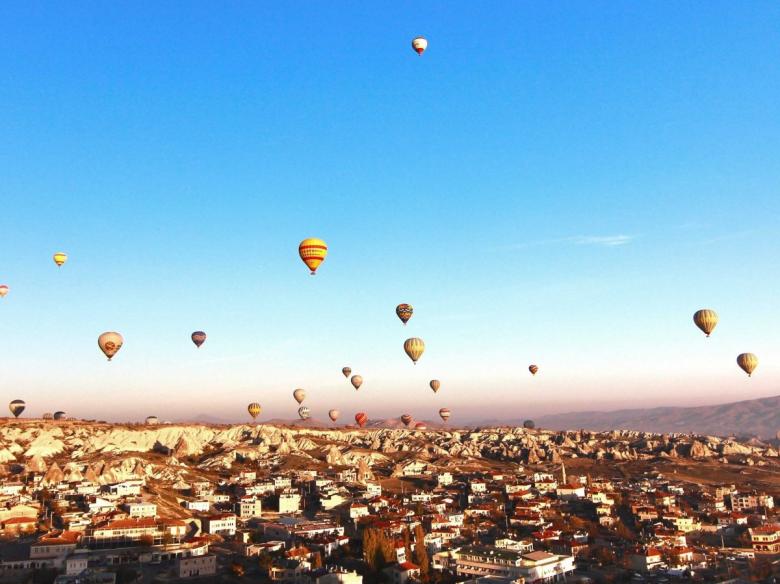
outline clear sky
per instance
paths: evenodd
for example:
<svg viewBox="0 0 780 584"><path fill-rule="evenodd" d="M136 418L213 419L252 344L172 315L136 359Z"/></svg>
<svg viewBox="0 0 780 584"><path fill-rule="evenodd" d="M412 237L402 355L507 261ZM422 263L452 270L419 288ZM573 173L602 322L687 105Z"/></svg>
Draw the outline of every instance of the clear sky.
<svg viewBox="0 0 780 584"><path fill-rule="evenodd" d="M780 344L776 327L780 281L780 5L776 2L447 2L131 2L0 2L0 280L12 288L0 305L0 386L5 397L27 399L29 415L61 409L80 417L178 419L206 414L239 421L249 400L263 404L262 418L295 417L294 387L306 387L314 416L324 420L328 407L380 417L408 412L431 420L441 405L453 409L452 423L594 408L711 403L780 394ZM327 240L331 253L313 278L297 257L298 241L311 235ZM709 341L691 323L692 312L704 306L718 310L722 321ZM106 329L122 332L126 346L109 365L95 341ZM406 336L422 336L428 349L415 368L401 350ZM736 367L735 356L748 350L762 360L751 380ZM394 315L397 302L413 303L416 315L405 329ZM339 372L347 364L366 380L357 394ZM420 34L431 42L423 58L415 56L409 41ZM50 257L58 249L69 253L69 263L57 270ZM210 336L197 351L188 336L200 328ZM433 376L443 381L437 396L426 387ZM526 370L530 362L541 366L535 379Z"/></svg>

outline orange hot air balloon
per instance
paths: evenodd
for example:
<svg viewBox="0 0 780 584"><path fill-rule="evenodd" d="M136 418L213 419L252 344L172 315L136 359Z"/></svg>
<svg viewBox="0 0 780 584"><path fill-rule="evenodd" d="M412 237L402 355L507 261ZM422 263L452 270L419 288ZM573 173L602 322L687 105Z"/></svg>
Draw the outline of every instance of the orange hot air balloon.
<svg viewBox="0 0 780 584"><path fill-rule="evenodd" d="M436 379L434 379L429 382L429 384L434 393L438 392L441 386L441 382Z"/></svg>
<svg viewBox="0 0 780 584"><path fill-rule="evenodd" d="M756 355L751 353L744 353L737 356L737 363L740 368L747 373L750 378L753 372L758 365L758 359Z"/></svg>
<svg viewBox="0 0 780 584"><path fill-rule="evenodd" d="M0 298L2 298L6 297L9 291L9 287L7 285L3 284L1 285L0 286Z"/></svg>
<svg viewBox="0 0 780 584"><path fill-rule="evenodd" d="M412 47L415 52L420 56L421 56L427 48L428 44L428 40L420 35L412 40Z"/></svg>
<svg viewBox="0 0 780 584"><path fill-rule="evenodd" d="M247 410L254 421L260 413L262 409L259 403L253 402L248 405Z"/></svg>
<svg viewBox="0 0 780 584"><path fill-rule="evenodd" d="M337 409L332 409L328 411L329 418L335 423L340 416L340 411Z"/></svg>
<svg viewBox="0 0 780 584"><path fill-rule="evenodd" d="M311 275L315 275L318 268L325 259L328 251L327 245L323 240L316 238L307 238L302 241L299 246L299 254L302 260L310 270Z"/></svg>
<svg viewBox="0 0 780 584"><path fill-rule="evenodd" d="M293 395L294 398L298 404L301 404L304 400L306 396L306 393L304 389L299 388L294 390Z"/></svg>
<svg viewBox="0 0 780 584"><path fill-rule="evenodd" d="M355 375L351 377L351 382L354 388L357 390L360 388L363 382L363 379L361 375Z"/></svg>
<svg viewBox="0 0 780 584"><path fill-rule="evenodd" d="M404 349L406 353L413 362L415 364L422 355L425 349L425 344L423 340L419 338L410 338L405 341L404 345Z"/></svg>
<svg viewBox="0 0 780 584"><path fill-rule="evenodd" d="M53 260L58 267L60 267L64 264L65 264L68 258L67 254L63 252L56 252L53 256Z"/></svg>
<svg viewBox="0 0 780 584"><path fill-rule="evenodd" d="M342 374L346 377L344 378L349 378L352 372L352 369L349 367L345 367L343 368L342 369Z"/></svg>
<svg viewBox="0 0 780 584"><path fill-rule="evenodd" d="M116 332L105 332L99 336L98 343L99 347L109 360L110 362L123 345L123 339L122 335Z"/></svg>
<svg viewBox="0 0 780 584"><path fill-rule="evenodd" d="M537 365L533 364L528 367L530 373L535 376L539 369Z"/></svg>
<svg viewBox="0 0 780 584"><path fill-rule="evenodd" d="M717 325L719 320L719 318L716 312L710 309L700 309L693 316L693 320L695 324L701 331L705 333L706 337L709 337L712 332Z"/></svg>
<svg viewBox="0 0 780 584"><path fill-rule="evenodd" d="M413 308L411 304L401 303L396 308L396 313L398 317L405 326L413 315Z"/></svg>
<svg viewBox="0 0 780 584"><path fill-rule="evenodd" d="M206 333L202 331L196 331L191 334L191 339L198 349L205 341L207 337Z"/></svg>
<svg viewBox="0 0 780 584"><path fill-rule="evenodd" d="M439 414L442 420L446 423L450 417L451 415L451 411L447 408L442 408L439 410Z"/></svg>
<svg viewBox="0 0 780 584"><path fill-rule="evenodd" d="M368 420L368 417L366 413L362 412L359 412L355 414L355 420L359 427L362 428L364 427Z"/></svg>
<svg viewBox="0 0 780 584"><path fill-rule="evenodd" d="M408 428L413 421L413 417L409 414L404 414L400 416L400 419L405 426Z"/></svg>

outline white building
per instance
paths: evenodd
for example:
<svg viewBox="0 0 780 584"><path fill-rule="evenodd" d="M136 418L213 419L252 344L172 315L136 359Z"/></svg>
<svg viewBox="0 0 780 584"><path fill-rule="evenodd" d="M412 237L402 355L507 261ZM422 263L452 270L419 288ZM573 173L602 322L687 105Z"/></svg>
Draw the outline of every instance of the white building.
<svg viewBox="0 0 780 584"><path fill-rule="evenodd" d="M236 503L236 510L240 519L244 520L252 518L259 518L262 514L262 501L254 498L243 498Z"/></svg>
<svg viewBox="0 0 780 584"><path fill-rule="evenodd" d="M186 557L179 557L176 562L176 571L179 578L185 578L203 576L210 576L216 574L216 555L212 554L207 555Z"/></svg>
<svg viewBox="0 0 780 584"><path fill-rule="evenodd" d="M224 513L206 517L203 521L204 527L204 531L209 534L227 535L231 536L236 534L236 515L231 513Z"/></svg>
<svg viewBox="0 0 780 584"><path fill-rule="evenodd" d="M287 491L279 494L279 500L278 509L280 514L289 513L295 513L299 511L301 498L299 493L291 491Z"/></svg>
<svg viewBox="0 0 780 584"><path fill-rule="evenodd" d="M157 513L157 506L155 503L143 501L132 501L125 504L124 507L128 514L131 518L152 517L156 517Z"/></svg>

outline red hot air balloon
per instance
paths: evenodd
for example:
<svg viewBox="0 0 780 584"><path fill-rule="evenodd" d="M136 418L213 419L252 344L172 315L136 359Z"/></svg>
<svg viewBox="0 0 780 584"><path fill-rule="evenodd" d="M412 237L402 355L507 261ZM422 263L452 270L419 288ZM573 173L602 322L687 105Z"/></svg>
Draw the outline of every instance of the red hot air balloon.
<svg viewBox="0 0 780 584"><path fill-rule="evenodd" d="M364 427L368 420L368 417L366 413L362 412L359 412L355 414L355 420L359 427L362 428Z"/></svg>

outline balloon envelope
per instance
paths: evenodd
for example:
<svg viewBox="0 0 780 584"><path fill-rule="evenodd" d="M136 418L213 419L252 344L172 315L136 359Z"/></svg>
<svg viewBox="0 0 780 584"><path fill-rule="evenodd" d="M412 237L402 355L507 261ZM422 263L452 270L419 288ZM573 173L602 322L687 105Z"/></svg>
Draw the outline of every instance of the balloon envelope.
<svg viewBox="0 0 780 584"><path fill-rule="evenodd" d="M421 56L427 48L429 42L424 37L418 36L412 40L412 48L417 54Z"/></svg>
<svg viewBox="0 0 780 584"><path fill-rule="evenodd" d="M307 406L303 406L298 409L298 413L299 417L303 420L306 420L310 418L310 410Z"/></svg>
<svg viewBox="0 0 780 584"><path fill-rule="evenodd" d="M62 266L67 261L68 257L64 252L56 252L53 256L53 260L58 267Z"/></svg>
<svg viewBox="0 0 780 584"><path fill-rule="evenodd" d="M408 427L413 421L413 417L409 414L403 414L400 418L403 424Z"/></svg>
<svg viewBox="0 0 780 584"><path fill-rule="evenodd" d="M15 399L9 403L9 409L16 419L21 413L25 410L26 404L23 400Z"/></svg>
<svg viewBox="0 0 780 584"><path fill-rule="evenodd" d="M405 326L413 315L413 308L411 304L401 303L396 308L396 313L398 317Z"/></svg>
<svg viewBox="0 0 780 584"><path fill-rule="evenodd" d="M262 409L259 403L253 402L248 405L247 410L250 415L255 420L260 413Z"/></svg>
<svg viewBox="0 0 780 584"><path fill-rule="evenodd" d="M360 388L363 382L363 379L361 375L355 375L351 377L351 382L354 388L357 390Z"/></svg>
<svg viewBox="0 0 780 584"><path fill-rule="evenodd" d="M422 355L425 349L425 344L423 340L419 338L410 338L405 341L404 346L404 350L409 357L415 364Z"/></svg>
<svg viewBox="0 0 780 584"><path fill-rule="evenodd" d="M155 416L149 416L145 419L145 423L148 425L157 425L159 421L157 417Z"/></svg>
<svg viewBox="0 0 780 584"><path fill-rule="evenodd" d="M343 367L342 370L342 374L346 377L344 378L349 378L352 372L352 369L349 367Z"/></svg>
<svg viewBox="0 0 780 584"><path fill-rule="evenodd" d="M298 404L301 404L304 400L306 396L306 393L304 389L299 388L294 390L293 395L294 398Z"/></svg>
<svg viewBox="0 0 780 584"><path fill-rule="evenodd" d="M359 412L355 414L355 420L359 427L364 427L368 419L367 414L363 412Z"/></svg>
<svg viewBox="0 0 780 584"><path fill-rule="evenodd" d="M439 414L443 421L446 422L450 418L451 414L450 410L447 408L442 408L439 410Z"/></svg>
<svg viewBox="0 0 780 584"><path fill-rule="evenodd" d="M192 342L196 345L199 349L205 341L207 337L206 333L202 331L196 331L191 334Z"/></svg>
<svg viewBox="0 0 780 584"><path fill-rule="evenodd" d="M758 365L758 359L756 355L751 353L744 353L737 356L737 363L740 368L747 373L749 377L750 377Z"/></svg>
<svg viewBox="0 0 780 584"><path fill-rule="evenodd" d="M310 270L311 275L315 275L317 270L320 265L326 258L328 249L326 244L323 240L316 238L306 238L299 245L299 253L300 257Z"/></svg>
<svg viewBox="0 0 780 584"><path fill-rule="evenodd" d="M338 419L340 415L340 411L337 409L330 409L328 413L330 419L334 422Z"/></svg>
<svg viewBox="0 0 780 584"><path fill-rule="evenodd" d="M523 423L523 427L527 429L533 429L535 428L535 424L533 420L525 420Z"/></svg>
<svg viewBox="0 0 780 584"><path fill-rule="evenodd" d="M436 379L432 379L429 384L434 393L438 392L441 386L441 382Z"/></svg>
<svg viewBox="0 0 780 584"><path fill-rule="evenodd" d="M530 373L535 376L539 369L537 365L533 364L528 367Z"/></svg>
<svg viewBox="0 0 780 584"><path fill-rule="evenodd" d="M694 323L701 331L705 333L706 337L709 337L712 332L717 325L719 320L717 313L713 310L709 309L702 309L693 314L693 319Z"/></svg>
<svg viewBox="0 0 780 584"><path fill-rule="evenodd" d="M3 284L4 285L0 285L0 298L2 298L6 297L9 291L9 287L7 285Z"/></svg>
<svg viewBox="0 0 780 584"><path fill-rule="evenodd" d="M58 411L54 413L53 418L55 420L62 420L66 418L66 413L62 411Z"/></svg>
<svg viewBox="0 0 780 584"><path fill-rule="evenodd" d="M123 339L122 335L116 332L106 332L101 334L98 340L99 347L109 360L110 361L122 347L123 343Z"/></svg>

